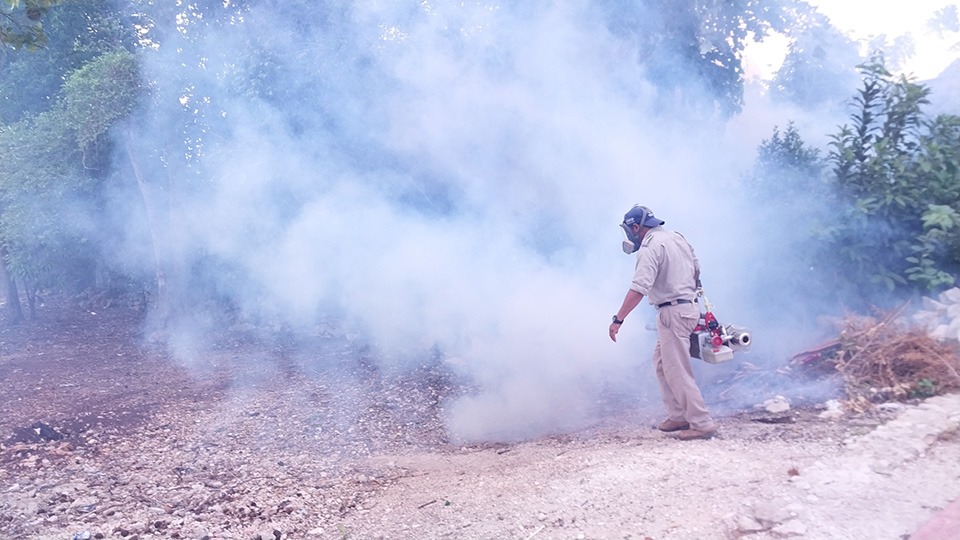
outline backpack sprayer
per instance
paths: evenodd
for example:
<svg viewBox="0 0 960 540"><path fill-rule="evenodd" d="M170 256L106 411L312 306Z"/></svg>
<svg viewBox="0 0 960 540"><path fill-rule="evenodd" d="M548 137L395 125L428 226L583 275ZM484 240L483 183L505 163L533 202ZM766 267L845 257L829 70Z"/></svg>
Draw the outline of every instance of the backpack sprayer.
<svg viewBox="0 0 960 540"><path fill-rule="evenodd" d="M749 332L744 328L731 325L721 325L712 311L712 306L703 293L702 289L698 289L697 296L703 298L706 313L701 314L700 321L690 336L690 357L701 359L709 363L716 364L728 361L733 358L734 351L743 350L749 350L752 338Z"/></svg>

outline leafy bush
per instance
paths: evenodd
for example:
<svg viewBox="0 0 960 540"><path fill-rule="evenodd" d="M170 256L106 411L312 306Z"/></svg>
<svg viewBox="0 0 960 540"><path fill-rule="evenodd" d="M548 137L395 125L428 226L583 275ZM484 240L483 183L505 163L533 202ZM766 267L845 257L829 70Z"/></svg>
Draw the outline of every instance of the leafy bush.
<svg viewBox="0 0 960 540"><path fill-rule="evenodd" d="M931 118L922 111L932 90L905 77L892 75L878 59L862 67L863 85L854 98L850 123L831 136L826 175L828 192L813 194L818 206L830 209L820 213L814 236L817 246L807 253L810 267L818 268L823 280L839 291L855 291L849 298L871 304L885 297L927 293L954 285L960 272L960 117L949 114ZM791 128L782 138L775 129L773 139L761 145L758 170L763 170L763 163L775 162L786 171L802 171L802 176L779 175L789 182L807 178L794 193L816 188L818 159ZM790 196L791 190L781 186L778 193Z"/></svg>

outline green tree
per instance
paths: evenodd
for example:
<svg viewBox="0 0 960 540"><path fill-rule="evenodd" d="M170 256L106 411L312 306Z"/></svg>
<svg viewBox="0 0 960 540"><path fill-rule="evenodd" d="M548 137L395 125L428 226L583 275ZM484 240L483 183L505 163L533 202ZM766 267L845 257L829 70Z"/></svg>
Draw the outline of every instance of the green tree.
<svg viewBox="0 0 960 540"><path fill-rule="evenodd" d="M814 236L817 224L824 221L830 212L831 200L825 162L818 149L805 143L796 126L790 122L784 131L775 126L772 136L759 145L757 158L753 168L742 180L755 219L760 222L774 241L765 241L761 255L763 262L754 266L754 275L747 277L758 298L768 299L784 295L824 300L830 295L819 270L820 262L811 255L816 251ZM808 315L792 310L775 316L791 317ZM816 305L815 301L805 305Z"/></svg>
<svg viewBox="0 0 960 540"><path fill-rule="evenodd" d="M743 102L743 50L751 40L761 41L773 31L790 35L809 19L813 9L804 2L785 0L650 0L639 2L620 0L606 0L600 4L606 15L609 27L614 34L634 44L637 50L637 61L646 67L651 82L664 90L664 95L679 96L687 106L698 109L698 113L717 110L724 117L740 112Z"/></svg>
<svg viewBox="0 0 960 540"><path fill-rule="evenodd" d="M862 298L871 298L882 292L921 290L930 291L953 283L960 267L960 253L956 251L958 228L954 213L960 210L960 132L957 128L957 117L947 115L931 119L922 112L928 102L929 88L906 77L896 77L885 68L881 58L863 66L863 86L854 98L855 108L849 125L844 125L832 138L829 158L840 214L822 229L824 244L823 257L835 262L836 278L841 282L853 282Z"/></svg>
<svg viewBox="0 0 960 540"><path fill-rule="evenodd" d="M819 150L805 143L794 123L790 122L785 131L781 132L779 127L775 127L771 138L763 140L758 149L758 156L753 171L747 176L746 183L753 197L775 206L802 211L806 210L793 202L799 197L819 197L825 194L826 184L823 177L824 162ZM783 208L777 208L776 213L782 212Z"/></svg>
<svg viewBox="0 0 960 540"><path fill-rule="evenodd" d="M0 245L12 320L21 318L15 282L22 284L33 315L35 294L40 287L75 287L91 278L96 251L88 240L93 220L92 210L97 204L97 187L109 173L111 148L106 138L95 139L94 133L113 118L115 110L90 111L92 120L75 114L77 108L64 100L64 83L84 66L99 58L106 51L122 51L133 43L136 33L106 0L73 0L48 11L42 19L50 34L43 48L31 50L25 47L8 48L0 60L0 195ZM79 89L103 92L97 99L109 100L118 88Z"/></svg>
<svg viewBox="0 0 960 540"><path fill-rule="evenodd" d="M771 83L771 95L808 109L821 109L825 107L832 107L848 98L850 88L855 86L860 80L855 66L861 61L856 44L819 15L814 15L814 22L796 33L790 43L784 62Z"/></svg>
<svg viewBox="0 0 960 540"><path fill-rule="evenodd" d="M76 206L89 199L92 177L81 165L78 148L61 110L54 110L37 115L13 125L0 128L0 165L0 243L3 247L5 272L8 278L22 282L32 317L36 317L35 298L40 287L63 286L68 282L78 279L87 256L79 251L85 240L73 227L72 217L77 215ZM15 293L7 299L12 303L20 303ZM8 284L8 291L16 291L11 280ZM13 320L20 318L13 312Z"/></svg>
<svg viewBox="0 0 960 540"><path fill-rule="evenodd" d="M148 88L141 76L139 62L133 54L123 49L102 55L71 74L64 83L62 101L64 118L71 125L75 141L82 154L82 162L111 154L115 148L128 159L130 173L137 185L146 215L153 249L158 304L164 314L169 308L166 271L164 228L169 224L165 219L166 210L143 164L143 151L137 143L134 133L137 118L134 114L141 102L147 98ZM112 144L119 139L119 145Z"/></svg>
<svg viewBox="0 0 960 540"><path fill-rule="evenodd" d="M44 19L47 34L45 46L34 50L19 49L7 51L0 59L0 123L11 124L31 115L48 110L54 106L61 88L68 74L105 52L120 49L133 50L136 40L136 33L131 20L116 12L110 0L73 0L51 9Z"/></svg>
<svg viewBox="0 0 960 540"><path fill-rule="evenodd" d="M960 274L960 115L939 115L931 121L926 122L924 131L920 138L918 152L909 165L908 173L926 187L926 208L921 207L921 230L910 247L911 255L905 259L909 266L906 270L907 279L929 290L955 285Z"/></svg>
<svg viewBox="0 0 960 540"><path fill-rule="evenodd" d="M56 0L4 0L0 8L0 47L6 47L35 49L47 43L41 20L48 9L60 2Z"/></svg>

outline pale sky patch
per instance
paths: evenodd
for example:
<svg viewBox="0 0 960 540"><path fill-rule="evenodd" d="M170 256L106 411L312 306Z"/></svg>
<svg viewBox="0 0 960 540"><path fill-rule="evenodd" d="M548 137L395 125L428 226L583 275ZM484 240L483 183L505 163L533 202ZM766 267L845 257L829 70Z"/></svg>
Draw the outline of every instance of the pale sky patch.
<svg viewBox="0 0 960 540"><path fill-rule="evenodd" d="M869 42L879 36L885 36L888 43L909 35L914 45L914 53L903 63L902 72L913 75L922 80L934 78L955 61L960 60L960 32L941 28L938 33L931 25L931 20L943 8L952 6L960 12L960 3L946 0L913 0L909 2L877 2L873 0L809 0L822 14L826 15L837 28L861 44L861 52L866 54ZM763 43L750 45L745 52L745 70L747 78L753 80L770 80L779 68L785 56L788 40L782 36L770 36Z"/></svg>

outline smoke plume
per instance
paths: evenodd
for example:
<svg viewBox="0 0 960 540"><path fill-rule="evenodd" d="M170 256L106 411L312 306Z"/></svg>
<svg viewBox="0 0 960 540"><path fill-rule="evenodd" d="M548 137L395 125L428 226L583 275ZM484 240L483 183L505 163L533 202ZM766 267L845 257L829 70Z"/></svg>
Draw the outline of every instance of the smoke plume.
<svg viewBox="0 0 960 540"><path fill-rule="evenodd" d="M479 392L449 404L449 432L461 440L511 440L575 428L598 418L597 400L605 393L644 395L658 404L655 376L649 362L656 334L645 329L654 311L645 303L629 317L616 344L607 338L607 326L629 285L634 260L620 252L622 215L635 203L644 204L692 242L702 263L704 287L724 321L752 328L758 356L780 357L786 352L759 344L775 342L775 329L765 327L766 313L798 299L744 301L755 293L743 277L765 264L764 243L778 241L776 228L755 221L741 195L739 178L752 162L757 144L776 122L769 109L749 104L732 125L696 103L711 102L707 96L665 94L650 79L631 42L610 32L603 16L584 2L517 7L479 3L422 3L359 2L333 8L293 2L264 2L229 24L188 26L177 38L174 20L158 19L155 31L168 37L158 48L145 50L146 76L155 83L155 100L137 130L142 148L166 148L186 135L199 160L168 161L166 174L185 184L171 241L179 252L217 262L201 283L253 314L305 329L330 316L369 341L385 368L403 369L434 351L476 382ZM138 235L130 231L128 241L111 248L131 261L150 258L136 248ZM114 213L124 223L136 216L119 204ZM190 343L186 328L174 342ZM735 125L765 126L747 132Z"/></svg>

